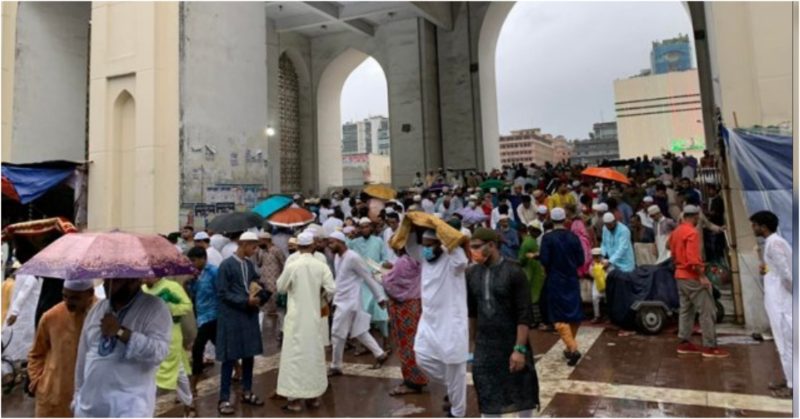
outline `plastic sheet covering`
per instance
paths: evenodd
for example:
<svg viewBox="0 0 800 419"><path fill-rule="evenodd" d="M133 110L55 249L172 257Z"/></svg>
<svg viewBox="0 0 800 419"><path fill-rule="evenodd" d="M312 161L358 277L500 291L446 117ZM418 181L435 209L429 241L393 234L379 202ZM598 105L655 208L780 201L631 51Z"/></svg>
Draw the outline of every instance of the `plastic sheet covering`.
<svg viewBox="0 0 800 419"><path fill-rule="evenodd" d="M779 217L779 234L792 245L793 212L793 181L792 177L793 161L792 138L789 136L755 133L739 129L724 129L723 134L728 153L730 169L735 172L741 182L742 194L747 211L750 215L761 210L769 210Z"/></svg>
<svg viewBox="0 0 800 419"><path fill-rule="evenodd" d="M25 167L2 164L2 176L7 179L16 191L20 202L25 205L44 195L47 191L63 182L72 176L75 167L65 168Z"/></svg>
<svg viewBox="0 0 800 419"><path fill-rule="evenodd" d="M634 326L635 313L631 308L634 303L644 301L659 301L665 303L670 309L677 310L679 306L679 300L676 281L674 277L674 268L671 259L657 265L648 265L639 267L631 272L624 272L617 270L610 271L607 276L606 295L610 320L616 325L631 330Z"/></svg>

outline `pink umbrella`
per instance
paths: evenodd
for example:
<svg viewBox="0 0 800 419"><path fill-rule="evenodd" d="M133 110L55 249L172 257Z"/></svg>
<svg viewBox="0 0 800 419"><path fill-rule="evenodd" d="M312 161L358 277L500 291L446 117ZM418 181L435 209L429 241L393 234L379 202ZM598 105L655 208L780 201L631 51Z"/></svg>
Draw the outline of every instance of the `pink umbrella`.
<svg viewBox="0 0 800 419"><path fill-rule="evenodd" d="M130 233L113 231L102 233L74 233L63 236L48 246L23 265L18 272L19 274L75 280L118 278L146 278L193 274L195 270L189 259L182 255L174 245L159 235Z"/></svg>

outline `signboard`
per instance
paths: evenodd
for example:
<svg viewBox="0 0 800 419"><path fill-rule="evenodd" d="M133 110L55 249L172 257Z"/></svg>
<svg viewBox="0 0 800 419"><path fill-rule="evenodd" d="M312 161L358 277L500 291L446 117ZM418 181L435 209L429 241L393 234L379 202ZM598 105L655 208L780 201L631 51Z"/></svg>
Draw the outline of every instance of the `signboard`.
<svg viewBox="0 0 800 419"><path fill-rule="evenodd" d="M224 213L235 212L236 208L236 206L234 202L220 202L215 204L215 212L218 213Z"/></svg>
<svg viewBox="0 0 800 419"><path fill-rule="evenodd" d="M216 206L213 204L194 204L194 215L197 217L206 217L215 214L216 210Z"/></svg>
<svg viewBox="0 0 800 419"><path fill-rule="evenodd" d="M675 139L671 140L670 147L670 151L674 153L686 152L693 151L701 151L705 150L705 143L704 138L693 138L689 139Z"/></svg>

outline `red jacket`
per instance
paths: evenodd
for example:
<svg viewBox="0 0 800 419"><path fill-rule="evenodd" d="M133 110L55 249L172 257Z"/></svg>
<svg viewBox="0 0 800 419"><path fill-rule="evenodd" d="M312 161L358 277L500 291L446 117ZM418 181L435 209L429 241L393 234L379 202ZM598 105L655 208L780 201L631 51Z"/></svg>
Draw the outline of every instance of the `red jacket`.
<svg viewBox="0 0 800 419"><path fill-rule="evenodd" d="M675 279L698 279L700 275L697 270L704 268L704 263L701 256L700 245L700 238L698 233L693 225L687 222L683 222L672 232L669 240L669 244L671 253L675 267Z"/></svg>

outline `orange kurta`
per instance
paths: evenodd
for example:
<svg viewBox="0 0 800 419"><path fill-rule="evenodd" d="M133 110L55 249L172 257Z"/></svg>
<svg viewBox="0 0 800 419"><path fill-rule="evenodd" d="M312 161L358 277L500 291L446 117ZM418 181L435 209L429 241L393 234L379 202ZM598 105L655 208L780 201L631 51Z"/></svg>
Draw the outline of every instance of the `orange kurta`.
<svg viewBox="0 0 800 419"><path fill-rule="evenodd" d="M73 396L74 390L75 368L78 344L86 313L80 314L70 313L67 309L65 303L61 302L43 314L39 323L34 343L28 357L28 366L27 370L32 386L35 386L36 402L35 417L72 417L70 406Z"/></svg>

